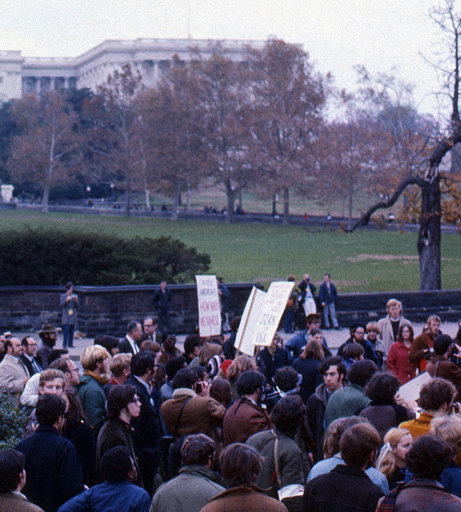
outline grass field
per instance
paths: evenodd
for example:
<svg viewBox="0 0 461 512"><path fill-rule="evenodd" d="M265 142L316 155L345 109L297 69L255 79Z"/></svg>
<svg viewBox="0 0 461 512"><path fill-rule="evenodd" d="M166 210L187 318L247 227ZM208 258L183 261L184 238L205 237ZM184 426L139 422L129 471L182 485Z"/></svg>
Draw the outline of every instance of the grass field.
<svg viewBox="0 0 461 512"><path fill-rule="evenodd" d="M227 224L215 222L180 221L174 222L164 219L130 218L106 216L51 214L24 211L0 212L0 229L22 229L26 226L81 231L91 231L115 235L125 238L170 236L209 254L212 262L210 272L223 276L226 282L258 282L267 285L274 280L285 279L290 273L301 279L303 273L310 273L315 283L320 283L324 272L329 272L341 292L414 290L419 288L419 265L416 250L416 234L379 231L360 231L350 234L338 232L310 233L297 226L275 226L260 224ZM442 284L445 289L461 288L461 237L454 235L444 235L442 239Z"/></svg>

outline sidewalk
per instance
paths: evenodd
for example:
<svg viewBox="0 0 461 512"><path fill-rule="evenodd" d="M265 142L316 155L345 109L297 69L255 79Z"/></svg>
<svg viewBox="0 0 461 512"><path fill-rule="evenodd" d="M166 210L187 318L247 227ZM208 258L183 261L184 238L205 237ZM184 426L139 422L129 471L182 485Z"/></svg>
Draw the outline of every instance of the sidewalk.
<svg viewBox="0 0 461 512"><path fill-rule="evenodd" d="M329 347L334 353L337 348L349 338L349 328L342 328L339 330L324 330L322 331L327 341ZM68 349L71 359L78 362L80 357L86 347L93 345L95 338L79 338L74 340L75 347ZM449 334L452 338L456 336L458 330L458 326L456 322L445 322L441 324L442 333ZM36 341L40 343L38 332L26 331L28 332L15 332L12 334L21 339L26 335L33 336ZM300 331L290 334L286 334L282 331L277 332L285 342L295 336ZM421 333L424 326L424 323L414 323L413 326L415 333L415 337ZM186 335L177 335L177 347L182 351L183 345ZM62 333L59 332L56 348L62 348Z"/></svg>

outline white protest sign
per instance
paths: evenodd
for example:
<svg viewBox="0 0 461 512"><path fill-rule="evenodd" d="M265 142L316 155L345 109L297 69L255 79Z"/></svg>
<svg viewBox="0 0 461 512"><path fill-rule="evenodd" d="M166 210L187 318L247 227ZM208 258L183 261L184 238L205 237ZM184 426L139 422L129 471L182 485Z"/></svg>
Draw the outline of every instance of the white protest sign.
<svg viewBox="0 0 461 512"><path fill-rule="evenodd" d="M214 335L221 335L221 323L220 302L217 283L216 276L195 276L197 284L198 305L199 315L199 333L201 337L213 336Z"/></svg>
<svg viewBox="0 0 461 512"><path fill-rule="evenodd" d="M254 341L254 345L266 346L270 346L284 311L294 284L293 282L287 282L273 282L270 286L265 298L265 302L258 319Z"/></svg>
<svg viewBox="0 0 461 512"><path fill-rule="evenodd" d="M419 397L420 391L423 385L431 380L431 376L426 372L424 372L419 375L400 387L398 393L405 402L406 406L414 410L419 406L416 401Z"/></svg>
<svg viewBox="0 0 461 512"><path fill-rule="evenodd" d="M242 315L234 346L241 352L250 356L254 356L254 342L257 323L265 301L266 293L253 286L250 296L247 301L244 311Z"/></svg>

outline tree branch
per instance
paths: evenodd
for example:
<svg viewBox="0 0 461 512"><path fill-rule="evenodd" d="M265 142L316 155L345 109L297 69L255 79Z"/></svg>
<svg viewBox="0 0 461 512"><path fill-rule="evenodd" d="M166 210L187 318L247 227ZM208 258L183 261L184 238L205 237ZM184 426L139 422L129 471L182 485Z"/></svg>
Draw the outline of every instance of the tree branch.
<svg viewBox="0 0 461 512"><path fill-rule="evenodd" d="M379 209L383 208L387 208L394 205L407 186L415 184L422 187L424 182L423 178L418 176L414 176L406 179L401 182L391 197L386 201L382 201L369 208L355 224L350 228L344 230L349 233L354 231L361 226L369 223L371 215Z"/></svg>

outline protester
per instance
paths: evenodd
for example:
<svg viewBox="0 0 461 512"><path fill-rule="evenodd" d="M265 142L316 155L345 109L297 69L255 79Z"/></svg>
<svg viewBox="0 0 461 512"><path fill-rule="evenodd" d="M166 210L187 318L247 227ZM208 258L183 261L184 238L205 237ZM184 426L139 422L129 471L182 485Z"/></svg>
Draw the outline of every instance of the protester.
<svg viewBox="0 0 461 512"><path fill-rule="evenodd" d="M407 475L406 469L407 467L406 456L412 445L413 439L409 431L403 428L391 428L384 437L384 444L382 448L376 464L376 468L385 475L389 483L389 488L392 490L399 482L403 482Z"/></svg>
<svg viewBox="0 0 461 512"><path fill-rule="evenodd" d="M343 352L346 346L354 343L358 344L362 346L365 352L364 358L374 362L378 367L379 361L378 357L376 354L372 343L364 338L366 328L363 323L356 322L350 326L350 337L338 348L337 354L339 357L343 357Z"/></svg>
<svg viewBox="0 0 461 512"><path fill-rule="evenodd" d="M358 411L368 406L371 400L365 394L365 388L372 377L378 370L376 364L369 360L364 360L353 363L347 375L349 384L341 389L337 390L331 397L326 407L325 414L325 427L327 427L333 420L354 415L356 411Z"/></svg>
<svg viewBox="0 0 461 512"><path fill-rule="evenodd" d="M406 324L411 326L411 322L403 317L402 307L402 303L394 298L387 301L386 310L388 315L378 321L378 325L381 332L381 338L385 348L386 353L388 353L390 347L393 342L397 341L397 336L402 325Z"/></svg>
<svg viewBox="0 0 461 512"><path fill-rule="evenodd" d="M257 432L270 429L273 425L267 413L261 406L261 398L263 387L265 382L265 378L260 372L252 370L247 370L241 374L237 382L237 391L240 397L225 413L223 425L223 438L224 446L237 442L244 443L252 435Z"/></svg>
<svg viewBox="0 0 461 512"><path fill-rule="evenodd" d="M73 283L69 281L66 285L66 292L60 295L60 305L62 309L63 340L63 348L73 348L74 344L74 331L78 321L78 315L77 311L79 306L78 296L73 293Z"/></svg>
<svg viewBox="0 0 461 512"><path fill-rule="evenodd" d="M299 510L302 500L304 488L304 483L307 477L303 470L303 455L298 445L294 439L301 425L304 409L301 399L296 396L286 396L279 402L275 406L271 413L271 420L276 428L256 433L247 439L246 444L253 447L265 460L262 471L254 482L257 487L270 490L266 491L267 495L280 500L291 511Z"/></svg>
<svg viewBox="0 0 461 512"><path fill-rule="evenodd" d="M426 360L431 354L435 340L440 333L439 329L441 321L437 315L432 315L428 317L427 326L423 332L423 333L416 337L410 348L409 361L412 363L417 364L420 371L424 371L426 367Z"/></svg>
<svg viewBox="0 0 461 512"><path fill-rule="evenodd" d="M449 382L440 378L434 378L422 386L417 403L423 410L416 419L401 423L399 427L408 429L414 439L429 433L430 429L430 425L433 418L446 415L450 413L456 393L456 388Z"/></svg>
<svg viewBox="0 0 461 512"><path fill-rule="evenodd" d="M408 468L412 475L411 480L401 487L397 487L379 502L376 512L385 512L391 510L398 512L408 512L416 510L422 510L442 512L461 512L461 499L447 491L440 483L440 477L443 470L450 462L451 454L449 446L442 440L434 436L423 435L414 442L406 457Z"/></svg>
<svg viewBox="0 0 461 512"><path fill-rule="evenodd" d="M324 422L325 410L328 402L333 393L343 387L346 374L346 368L338 356L332 356L324 360L318 368L319 373L322 375L324 382L317 387L315 393L310 396L306 404L306 414L309 427L313 435L315 445L314 460L316 462L323 459Z"/></svg>
<svg viewBox="0 0 461 512"><path fill-rule="evenodd" d="M393 373L398 378L401 385L405 384L416 376L417 365L409 360L410 349L414 340L414 333L413 328L411 325L404 323L399 328L398 334L395 342L390 346L387 358L387 369Z"/></svg>
<svg viewBox="0 0 461 512"><path fill-rule="evenodd" d="M44 512L41 508L35 505L26 498L21 492L26 483L26 474L24 469L25 461L24 455L20 452L10 449L0 451L0 510L6 512Z"/></svg>
<svg viewBox="0 0 461 512"><path fill-rule="evenodd" d="M99 433L97 440L96 456L96 470L99 477L101 473L101 461L105 453L117 446L123 446L127 449L132 460L134 461L137 472L137 478L133 482L143 487L142 476L137 461L134 445L133 436L134 430L130 423L133 418L137 418L140 414L141 404L136 393L135 387L128 384L121 386L115 386L110 390L107 401L107 410L108 422L104 425Z"/></svg>
<svg viewBox="0 0 461 512"><path fill-rule="evenodd" d="M323 511L374 512L379 499L383 494L380 488L370 481L365 472L374 462L376 455L381 443L380 435L371 425L359 424L346 429L340 438L340 452L345 464L340 464L336 466L328 473L319 476L309 481L306 486L303 499L303 511Z"/></svg>
<svg viewBox="0 0 461 512"><path fill-rule="evenodd" d="M150 512L169 512L173 510L177 512L199 512L208 501L225 490L217 473L213 470L215 461L216 449L215 441L203 434L197 434L186 437L181 448L182 466L179 471L179 475L158 488L152 501Z"/></svg>
<svg viewBox="0 0 461 512"><path fill-rule="evenodd" d="M68 501L60 507L59 512L103 512L107 511L128 512L148 512L150 503L149 495L145 490L133 484L137 477L134 461L126 447L117 446L105 453L101 460L101 473L105 482L89 489Z"/></svg>
<svg viewBox="0 0 461 512"><path fill-rule="evenodd" d="M258 355L256 359L256 362L259 368L259 371L265 375L266 380L270 382L277 369L289 365L289 355L286 349L279 346L278 344L281 339L276 333L273 338L270 346L261 347Z"/></svg>
<svg viewBox="0 0 461 512"><path fill-rule="evenodd" d="M236 443L226 447L220 457L221 469L225 485L227 489L213 498L199 512L220 512L224 511L241 512L287 512L286 507L277 500L263 494L261 490L254 486L254 482L262 470L264 459L252 447L240 443Z"/></svg>
<svg viewBox="0 0 461 512"><path fill-rule="evenodd" d="M4 344L5 351L6 353L0 365L0 392L6 393L9 397L14 406L18 406L19 404L21 394L24 390L26 384L30 377L29 373L25 365L21 360L20 357L22 349L20 340L14 336L6 340Z"/></svg>
<svg viewBox="0 0 461 512"><path fill-rule="evenodd" d="M333 325L334 329L339 330L339 325L336 316L336 311L335 307L338 294L336 287L331 281L331 277L328 273L324 275L324 280L319 289L319 300L321 305L323 309L323 314L325 326L326 329L330 329L330 318Z"/></svg>
<svg viewBox="0 0 461 512"><path fill-rule="evenodd" d="M453 346L453 341L449 335L442 334L435 339L433 347L434 352L426 366L426 371L433 377L439 377L449 381L457 388L457 394L454 401L459 401L461 398L461 368L449 360L452 354Z"/></svg>
<svg viewBox="0 0 461 512"><path fill-rule="evenodd" d="M38 399L36 413L39 426L34 434L17 445L15 449L26 456L25 470L28 477L23 490L28 499L42 508L47 512L55 512L66 501L83 490L81 466L76 449L71 442L60 435L64 425L66 404L65 400L57 395L45 394Z"/></svg>
<svg viewBox="0 0 461 512"><path fill-rule="evenodd" d="M322 360L324 359L324 353L322 345L322 335L320 330L314 330L313 333L314 338L304 347L303 351L298 358L293 361L292 366L302 377L301 386L301 396L304 402L314 393L318 385L322 384L322 376L318 370Z"/></svg>
<svg viewBox="0 0 461 512"><path fill-rule="evenodd" d="M43 325L42 329L38 333L42 341L41 345L36 354L36 356L40 363L43 369L47 368L51 361L48 360L50 355L56 344L57 340L57 332L61 331L61 329L56 327L52 324L46 324Z"/></svg>

